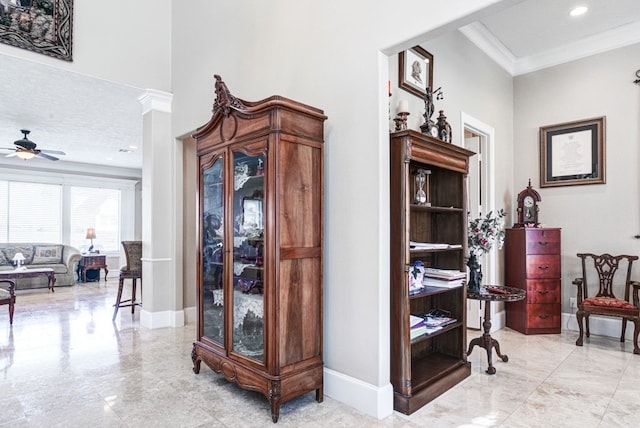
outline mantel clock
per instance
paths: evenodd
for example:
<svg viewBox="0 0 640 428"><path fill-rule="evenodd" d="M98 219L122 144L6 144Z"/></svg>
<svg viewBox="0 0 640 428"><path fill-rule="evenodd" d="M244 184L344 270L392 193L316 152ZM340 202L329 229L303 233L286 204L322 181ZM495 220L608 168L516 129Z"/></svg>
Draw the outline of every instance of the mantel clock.
<svg viewBox="0 0 640 428"><path fill-rule="evenodd" d="M538 217L539 209L538 203L542 200L539 193L531 187L531 182L529 178L529 183L527 187L518 194L517 201L518 222L513 227L539 227Z"/></svg>

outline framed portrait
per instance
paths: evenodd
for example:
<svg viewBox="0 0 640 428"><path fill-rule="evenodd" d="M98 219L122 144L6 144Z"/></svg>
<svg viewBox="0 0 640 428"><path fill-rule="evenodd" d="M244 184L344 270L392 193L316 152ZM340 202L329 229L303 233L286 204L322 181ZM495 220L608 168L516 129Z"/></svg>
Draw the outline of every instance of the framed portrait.
<svg viewBox="0 0 640 428"><path fill-rule="evenodd" d="M418 45L399 53L399 87L422 98L426 97L426 88L427 86L433 90L433 56L427 51Z"/></svg>
<svg viewBox="0 0 640 428"><path fill-rule="evenodd" d="M72 34L73 0L0 0L0 42L72 62Z"/></svg>
<svg viewBox="0 0 640 428"><path fill-rule="evenodd" d="M604 184L606 168L605 143L605 116L595 118L540 127L540 154L541 174L540 187L546 187L593 184Z"/></svg>

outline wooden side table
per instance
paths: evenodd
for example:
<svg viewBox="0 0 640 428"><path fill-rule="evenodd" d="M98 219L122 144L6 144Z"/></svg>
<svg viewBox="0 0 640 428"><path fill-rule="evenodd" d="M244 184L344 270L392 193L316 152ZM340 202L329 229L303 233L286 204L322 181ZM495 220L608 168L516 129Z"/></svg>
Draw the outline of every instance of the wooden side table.
<svg viewBox="0 0 640 428"><path fill-rule="evenodd" d="M104 269L105 271L105 281L107 281L108 270L106 262L106 255L92 254L83 254L78 264L77 269L77 273L79 281L87 282L87 278L86 276L87 270Z"/></svg>
<svg viewBox="0 0 640 428"><path fill-rule="evenodd" d="M466 356L470 355L473 349L477 345L485 349L487 353L488 363L488 367L486 371L489 374L495 374L496 370L492 363L492 349L495 348L497 354L504 362L508 362L508 356L501 353L498 341L492 338L490 334L491 324L491 317L490 302L495 301L511 302L525 299L526 294L525 290L510 287L496 286L487 286L486 288L482 288L480 292L467 291L467 298L486 301L483 325L484 332L482 336L471 340ZM489 291L494 290L494 292Z"/></svg>

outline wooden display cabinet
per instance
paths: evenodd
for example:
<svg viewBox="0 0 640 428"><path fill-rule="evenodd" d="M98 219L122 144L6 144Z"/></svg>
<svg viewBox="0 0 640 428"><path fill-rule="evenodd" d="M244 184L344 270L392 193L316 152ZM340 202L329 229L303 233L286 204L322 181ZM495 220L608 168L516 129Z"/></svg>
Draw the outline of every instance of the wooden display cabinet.
<svg viewBox="0 0 640 428"><path fill-rule="evenodd" d="M471 374L466 355L466 286L451 288L428 287L417 294L409 295L408 279L409 269L419 259L427 267L465 271L467 231L467 202L466 179L471 151L414 131L409 130L391 134L390 149L391 279L391 379L394 389L394 409L409 415ZM421 314L435 308L448 311L456 322L435 332L410 339L410 314ZM414 176L419 169L428 171L427 203L415 204L416 186ZM410 241L438 244L446 248L411 249Z"/></svg>
<svg viewBox="0 0 640 428"><path fill-rule="evenodd" d="M215 98L211 120L194 133L199 161L198 202L199 223L198 230L197 338L192 353L194 372L199 373L201 362L242 388L260 392L270 401L272 421L277 423L281 403L315 390L318 403L323 399L322 321L323 247L323 125L326 118L321 110L277 96L257 102L248 102L232 96L220 78L216 75Z"/></svg>

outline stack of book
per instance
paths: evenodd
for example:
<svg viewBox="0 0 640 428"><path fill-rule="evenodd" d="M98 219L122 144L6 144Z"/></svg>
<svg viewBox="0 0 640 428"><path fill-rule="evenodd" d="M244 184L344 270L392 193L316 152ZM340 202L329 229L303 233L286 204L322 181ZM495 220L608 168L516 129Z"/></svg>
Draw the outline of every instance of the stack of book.
<svg viewBox="0 0 640 428"><path fill-rule="evenodd" d="M420 316L415 315L411 314L410 317L410 339L412 340L427 333L427 327L425 323L424 324L424 319Z"/></svg>
<svg viewBox="0 0 640 428"><path fill-rule="evenodd" d="M411 340L421 336L431 334L441 329L445 326L456 322L456 319L450 317L445 315L432 315L427 313L422 315L410 315L410 336Z"/></svg>
<svg viewBox="0 0 640 428"><path fill-rule="evenodd" d="M423 320L424 324L428 327L435 328L442 328L445 326L455 323L457 320L451 316L449 312L438 309L433 309L428 312L422 315Z"/></svg>
<svg viewBox="0 0 640 428"><path fill-rule="evenodd" d="M451 270L432 268L425 268L423 280L423 286L434 287L455 288L464 285L466 280L466 272L455 270Z"/></svg>
<svg viewBox="0 0 640 428"><path fill-rule="evenodd" d="M422 242L410 241L410 249L421 250L426 250L449 249L453 249L462 248L461 244L436 243L430 243Z"/></svg>

